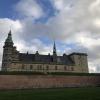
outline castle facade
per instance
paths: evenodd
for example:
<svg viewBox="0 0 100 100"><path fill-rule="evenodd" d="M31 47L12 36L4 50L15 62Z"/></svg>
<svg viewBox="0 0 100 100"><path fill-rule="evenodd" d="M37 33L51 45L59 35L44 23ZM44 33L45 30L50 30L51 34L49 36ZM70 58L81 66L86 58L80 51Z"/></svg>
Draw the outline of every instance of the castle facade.
<svg viewBox="0 0 100 100"><path fill-rule="evenodd" d="M18 51L17 50L13 43L11 31L9 31L7 39L5 41L3 48L2 66L2 71L25 71L42 72L73 72L88 73L88 67L87 54L85 53L77 53L75 52L68 55L66 54L61 55L63 56L57 56L56 47L55 42L53 48L53 53L52 55L48 54L49 55L43 55L39 54L39 53L37 50L35 54L29 54L28 52L26 53L21 53Z"/></svg>

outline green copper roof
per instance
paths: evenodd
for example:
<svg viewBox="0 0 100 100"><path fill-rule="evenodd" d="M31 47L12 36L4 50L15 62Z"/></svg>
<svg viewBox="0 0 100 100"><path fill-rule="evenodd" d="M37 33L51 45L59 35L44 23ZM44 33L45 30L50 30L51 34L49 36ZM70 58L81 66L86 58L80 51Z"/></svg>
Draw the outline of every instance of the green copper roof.
<svg viewBox="0 0 100 100"><path fill-rule="evenodd" d="M8 36L6 40L6 42L10 42L11 43L12 42L13 43L12 39L11 30L10 30L8 34Z"/></svg>
<svg viewBox="0 0 100 100"><path fill-rule="evenodd" d="M54 40L53 52L54 53L56 54L56 45Z"/></svg>

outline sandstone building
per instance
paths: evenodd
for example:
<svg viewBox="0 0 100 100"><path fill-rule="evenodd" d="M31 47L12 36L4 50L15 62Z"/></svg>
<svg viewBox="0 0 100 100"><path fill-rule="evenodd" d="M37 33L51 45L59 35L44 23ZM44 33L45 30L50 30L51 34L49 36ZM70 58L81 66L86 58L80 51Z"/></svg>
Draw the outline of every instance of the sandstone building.
<svg viewBox="0 0 100 100"><path fill-rule="evenodd" d="M43 55L39 54L39 53L37 50L35 54L21 53L15 49L17 48L15 47L13 42L12 37L11 31L9 31L7 39L6 38L5 43L3 47L3 51L2 64L2 71L26 71L43 72L79 72L88 73L88 69L87 54L83 53L74 53L67 55L68 54L64 54L61 56L57 56L56 47L55 42L53 48L53 53L52 55L48 54L49 55Z"/></svg>

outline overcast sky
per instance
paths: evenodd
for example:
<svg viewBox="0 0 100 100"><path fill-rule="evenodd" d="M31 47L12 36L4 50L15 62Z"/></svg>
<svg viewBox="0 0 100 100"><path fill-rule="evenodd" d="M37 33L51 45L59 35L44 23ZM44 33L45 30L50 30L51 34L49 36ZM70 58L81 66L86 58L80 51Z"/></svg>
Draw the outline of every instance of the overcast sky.
<svg viewBox="0 0 100 100"><path fill-rule="evenodd" d="M4 42L10 29L12 30L12 32L14 44L20 52L25 52L29 51L29 53L34 53L38 50L40 54L47 54L50 52L52 55L52 48L54 39L56 41L57 51L58 55L62 55L64 53L68 54L74 52L80 52L87 53L88 55L89 72L100 72L100 43L100 0L0 0L0 49L1 47L0 54L0 61L1 63L2 55L2 48L4 44Z"/></svg>

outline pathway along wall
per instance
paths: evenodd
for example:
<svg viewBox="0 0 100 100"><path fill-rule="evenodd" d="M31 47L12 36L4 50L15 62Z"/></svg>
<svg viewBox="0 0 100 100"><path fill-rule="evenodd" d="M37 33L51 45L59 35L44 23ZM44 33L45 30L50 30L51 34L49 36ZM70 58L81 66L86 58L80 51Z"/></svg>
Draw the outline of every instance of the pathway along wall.
<svg viewBox="0 0 100 100"><path fill-rule="evenodd" d="M55 76L51 75L0 75L0 89L23 89L38 88L52 88L67 87L76 87L91 86L100 86L100 76L61 76L57 75L59 76L55 75L57 76L53 75Z"/></svg>

